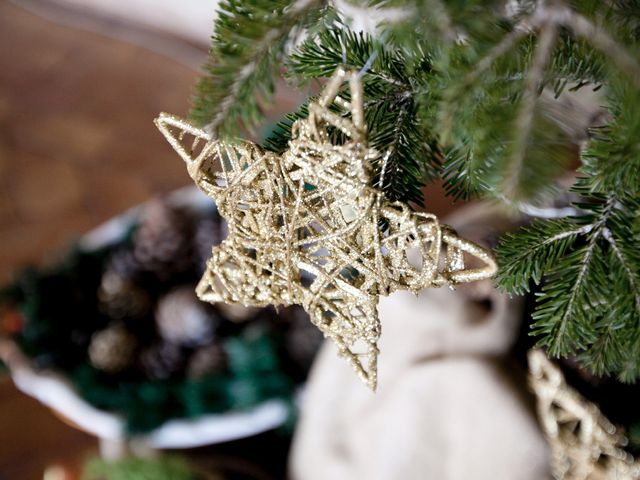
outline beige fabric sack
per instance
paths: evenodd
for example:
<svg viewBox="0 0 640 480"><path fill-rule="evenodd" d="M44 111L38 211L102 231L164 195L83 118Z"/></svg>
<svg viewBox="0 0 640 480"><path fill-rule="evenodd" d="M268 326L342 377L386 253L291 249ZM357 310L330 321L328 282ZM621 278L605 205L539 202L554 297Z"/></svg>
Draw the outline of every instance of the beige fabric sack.
<svg viewBox="0 0 640 480"><path fill-rule="evenodd" d="M290 473L293 480L539 480L549 478L547 445L536 420L531 397L526 392L526 372L518 370L507 356L519 328L521 305L494 290L489 281L451 290L446 288L425 290L417 296L407 292L398 292L380 300L379 308L383 329L380 344L378 392L373 393L366 388L344 360L339 358L332 342L326 341L314 366L303 400L303 411L294 439L290 461Z"/></svg>

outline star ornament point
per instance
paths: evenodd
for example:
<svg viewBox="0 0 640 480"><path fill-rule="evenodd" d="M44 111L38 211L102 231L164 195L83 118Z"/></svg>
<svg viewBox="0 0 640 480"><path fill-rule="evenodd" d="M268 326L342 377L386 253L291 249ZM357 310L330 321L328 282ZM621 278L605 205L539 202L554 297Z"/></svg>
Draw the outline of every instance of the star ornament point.
<svg viewBox="0 0 640 480"><path fill-rule="evenodd" d="M382 192L372 187L371 165L382 158L380 152L368 147L362 100L362 86L356 73L339 69L329 81L318 101L309 105L309 116L294 123L288 150L281 154L263 150L251 142L233 144L212 138L208 133L177 117L163 113L154 121L159 129L186 164L188 172L198 187L216 202L219 212L228 222L228 237L219 245L214 247L206 271L197 287L198 296L204 301L234 303L251 306L300 304L308 313L312 322L330 339L364 382L374 391L377 384L378 340L382 331L377 311L378 297L400 289L418 290L489 278L496 272L496 263L490 252L458 236L431 214L415 212L405 203L388 201ZM341 98L338 93L345 81L349 83L350 99ZM338 130L345 139L340 143L333 142L331 133ZM335 112L331 105L337 105L344 115ZM479 265L467 267L467 259Z"/></svg>

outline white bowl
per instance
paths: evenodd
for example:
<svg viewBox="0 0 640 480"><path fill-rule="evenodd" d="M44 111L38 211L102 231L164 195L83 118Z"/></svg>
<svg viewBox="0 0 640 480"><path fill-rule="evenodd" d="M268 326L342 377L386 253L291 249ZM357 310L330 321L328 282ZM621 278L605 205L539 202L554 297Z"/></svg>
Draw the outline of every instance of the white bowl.
<svg viewBox="0 0 640 480"><path fill-rule="evenodd" d="M126 433L124 420L119 415L97 409L80 397L68 380L58 373L34 370L30 361L11 340L1 339L0 344L0 357L8 367L13 380L18 389L49 407L78 428L100 438L103 456L110 457L120 456L124 446L131 441L152 449L172 449L189 448L229 441L251 436L280 426L288 419L289 407L284 400L268 400L250 409L219 414L207 414L194 419L174 419L143 435L132 437ZM82 237L79 243L80 248L90 251L108 246L118 241L128 232L144 205L144 203L106 222ZM176 206L199 210L212 207L211 201L194 187L189 187L174 192L168 196L169 203Z"/></svg>

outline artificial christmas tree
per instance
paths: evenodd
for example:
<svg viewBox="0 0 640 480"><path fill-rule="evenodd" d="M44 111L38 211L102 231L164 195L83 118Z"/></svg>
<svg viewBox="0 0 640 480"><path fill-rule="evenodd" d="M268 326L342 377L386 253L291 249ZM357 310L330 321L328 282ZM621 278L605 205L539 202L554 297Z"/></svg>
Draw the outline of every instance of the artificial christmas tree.
<svg viewBox="0 0 640 480"><path fill-rule="evenodd" d="M379 152L367 166L366 183L390 202L410 202L416 208L429 203L421 188L438 181L454 199L485 198L500 204L522 228L502 235L496 250L500 267L496 284L509 295L535 293L535 307L527 320L538 343L549 356L567 358L596 375L613 376L624 382L634 382L640 375L640 176L639 149L640 63L638 59L640 11L634 1L581 2L563 1L358 1L340 5L324 2L246 2L231 0L221 2L208 64L198 86L191 117L201 129L161 116L160 127L184 159L194 180L210 195L234 181L214 175L216 168L249 176L254 164L271 153L299 160L305 150L293 148L308 124L312 133L319 108L328 108L319 117L332 119L320 136L339 150L355 138L347 127L350 105L362 101L364 111L352 117L366 125L368 146ZM351 70L362 84L362 97L347 88L340 89L333 106L314 96L286 119L260 149L231 146L242 132L259 124L282 72L293 85L308 86L312 80L329 78L338 69ZM249 272L249 266L235 265L228 271L223 260L211 262L209 292L201 282L200 296L211 301L289 303L281 298L262 299L217 285L232 271ZM317 189L318 202L327 200L327 209L340 202L357 211L358 199L322 187L322 180L312 177L300 192ZM597 114L574 119L565 107L584 91L597 92ZM392 225L383 218L375 228L379 235L393 235ZM192 147L181 142L186 133L210 143ZM327 167L324 178L342 172L337 164ZM291 190L274 189L272 197L291 195ZM357 257L370 245L351 245ZM361 22L355 11L379 20ZM227 216L241 215L239 203ZM322 312L313 320L323 330ZM375 382L360 368L360 373L372 386ZM259 278L268 268L252 273ZM278 163L270 169L278 176ZM357 169L345 176L358 177Z"/></svg>
<svg viewBox="0 0 640 480"><path fill-rule="evenodd" d="M354 31L348 26L357 20L324 2L246 2L231 0L221 2L206 74L199 82L191 118L215 137L230 139L261 121L263 108L272 99L275 79L283 72L291 83L308 84L311 80L330 76L339 65L355 71L363 83L364 118L370 143L386 160L373 163L371 185L383 191L387 199L423 203L421 187L440 178L454 198L485 197L499 202L512 212L524 214L531 225L503 238L497 250L500 266L496 283L510 295L537 289L537 307L532 317L533 333L552 356L578 355L582 364L600 374L612 374L631 382L640 374L638 322L640 318L640 243L638 221L640 187L638 146L640 67L637 52L639 18L635 2L503 1L442 2L433 0L397 2L375 1L354 2L383 18L370 32ZM581 131L559 114L555 101L579 90L601 91L605 112L596 119L580 119ZM305 104L265 143L266 148L282 153L291 137L293 120L308 116ZM567 205L556 205L567 171L576 171ZM338 128L330 134L339 143L343 141ZM576 135L584 141L579 151L574 144ZM350 94L345 88L339 94L348 100Z"/></svg>

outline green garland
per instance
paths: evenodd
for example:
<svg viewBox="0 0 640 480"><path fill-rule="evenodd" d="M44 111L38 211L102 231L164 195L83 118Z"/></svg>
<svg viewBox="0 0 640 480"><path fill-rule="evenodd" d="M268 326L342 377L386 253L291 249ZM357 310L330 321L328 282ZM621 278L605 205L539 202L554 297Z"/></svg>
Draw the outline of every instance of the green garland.
<svg viewBox="0 0 640 480"><path fill-rule="evenodd" d="M186 460L178 457L165 457L158 459L126 458L118 461L109 461L96 457L88 460L83 467L82 480L140 480L144 479L153 480L196 480L198 477L193 471Z"/></svg>
<svg viewBox="0 0 640 480"><path fill-rule="evenodd" d="M268 399L282 398L290 405L295 383L285 370L282 358L282 333L268 320L261 319L235 327L237 331L223 341L228 367L224 372L196 380L187 378L149 379L140 374L110 375L91 366L88 359L87 350L92 334L106 326L110 320L98 311L96 294L109 249L88 252L75 247L58 266L42 270L28 270L22 273L14 284L4 290L0 296L0 303L19 308L24 318L24 326L12 339L32 361L34 368L56 370L68 377L81 397L99 409L120 414L124 418L129 434L147 432L174 418L195 418L204 414L251 408Z"/></svg>

